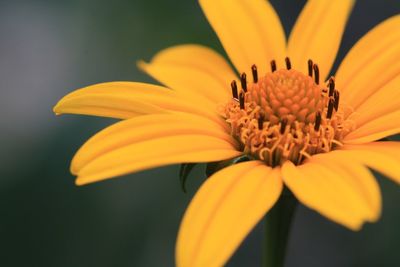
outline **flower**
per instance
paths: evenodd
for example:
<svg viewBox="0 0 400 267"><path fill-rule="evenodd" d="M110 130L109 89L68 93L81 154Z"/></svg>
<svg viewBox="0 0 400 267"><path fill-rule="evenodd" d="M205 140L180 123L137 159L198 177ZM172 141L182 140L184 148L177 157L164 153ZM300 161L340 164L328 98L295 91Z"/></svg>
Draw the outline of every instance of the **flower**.
<svg viewBox="0 0 400 267"><path fill-rule="evenodd" d="M359 230L364 222L373 222L379 218L381 210L381 196L377 182L367 167L373 168L400 183L400 142L379 140L400 132L399 88L400 84L400 15L389 18L368 32L347 54L334 77L327 77L334 62L345 26L354 4L353 0L333 1L308 0L287 41L277 14L269 3L263 0L200 0L200 5L233 64L240 75L236 74L221 56L209 48L197 45L182 45L163 50L148 63L140 62L138 66L167 87L131 82L115 82L99 84L78 90L64 97L54 108L56 113L74 113L126 119L101 131L84 144L73 159L71 170L77 177L76 183L80 185L167 164L222 161L246 154L251 160L229 166L215 173L200 188L186 211L179 231L176 254L178 266L220 266L226 262L249 232L277 201L285 184L300 202L330 219L353 230Z"/></svg>

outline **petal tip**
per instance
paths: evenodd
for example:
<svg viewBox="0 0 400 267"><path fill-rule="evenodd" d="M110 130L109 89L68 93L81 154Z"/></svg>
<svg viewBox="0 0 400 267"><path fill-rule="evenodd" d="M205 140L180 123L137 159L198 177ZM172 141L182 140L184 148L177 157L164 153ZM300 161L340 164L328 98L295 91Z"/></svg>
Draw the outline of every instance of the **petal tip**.
<svg viewBox="0 0 400 267"><path fill-rule="evenodd" d="M73 175L78 176L79 173L82 168L82 164L80 160L79 162L80 152L79 154L80 150L81 152L82 146L77 153L76 151L76 153L72 159L69 168L69 170Z"/></svg>
<svg viewBox="0 0 400 267"><path fill-rule="evenodd" d="M70 173L74 175L78 175L78 173L79 169L74 165L76 164L71 164L70 169Z"/></svg>
<svg viewBox="0 0 400 267"><path fill-rule="evenodd" d="M82 179L79 177L77 179L76 177L75 184L77 186L82 186L88 183L86 182Z"/></svg>
<svg viewBox="0 0 400 267"><path fill-rule="evenodd" d="M360 223L350 227L350 229L356 232L358 232L363 228L364 222L360 222Z"/></svg>
<svg viewBox="0 0 400 267"><path fill-rule="evenodd" d="M60 113L58 111L60 103L59 105L59 101L57 104L53 106L52 110L55 114Z"/></svg>
<svg viewBox="0 0 400 267"><path fill-rule="evenodd" d="M367 222L371 223L375 223L380 220L382 213L381 208L380 206L377 210L373 211L371 211L371 212L367 218Z"/></svg>
<svg viewBox="0 0 400 267"><path fill-rule="evenodd" d="M143 60L138 60L137 62L136 60L136 65L138 69L144 72L147 72L148 64L150 63L148 63Z"/></svg>
<svg viewBox="0 0 400 267"><path fill-rule="evenodd" d="M53 113L58 116L64 114L63 107L63 99L65 99L65 97L62 98L62 99L58 101L56 105L55 104L53 108L52 109Z"/></svg>

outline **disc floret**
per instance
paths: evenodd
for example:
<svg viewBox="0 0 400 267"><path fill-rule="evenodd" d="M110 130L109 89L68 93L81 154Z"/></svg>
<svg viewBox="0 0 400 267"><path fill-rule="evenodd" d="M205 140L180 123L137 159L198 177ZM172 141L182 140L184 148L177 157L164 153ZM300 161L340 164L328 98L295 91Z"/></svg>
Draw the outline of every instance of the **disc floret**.
<svg viewBox="0 0 400 267"><path fill-rule="evenodd" d="M258 76L257 68L254 64L251 68L253 82L248 82L245 72L240 77L241 90L239 91L236 81L232 81L231 85L232 91L232 99L222 106L220 113L231 126L231 134L239 140L245 153L253 157L264 161L271 167L280 165L288 159L297 165L302 163L307 158L314 154L328 152L341 145L341 141L345 134L351 130L351 123L344 119L343 108L339 106L340 93L335 88L334 77L330 78L326 86L319 83L319 67L310 60L308 62L308 75L293 69L290 60L285 58L286 68L278 70L275 60L271 62L271 72L261 77Z"/></svg>

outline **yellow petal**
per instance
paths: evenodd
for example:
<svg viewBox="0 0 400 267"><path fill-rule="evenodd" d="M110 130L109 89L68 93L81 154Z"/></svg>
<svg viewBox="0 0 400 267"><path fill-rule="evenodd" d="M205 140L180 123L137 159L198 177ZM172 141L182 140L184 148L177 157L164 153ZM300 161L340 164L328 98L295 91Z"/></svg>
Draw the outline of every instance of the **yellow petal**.
<svg viewBox="0 0 400 267"><path fill-rule="evenodd" d="M392 178L395 182L400 183L400 142L392 142L387 141L383 142L375 142L366 144L356 145L346 145L341 148L342 149L334 152L338 154L338 156L342 157L350 161L358 161L382 173L390 178Z"/></svg>
<svg viewBox="0 0 400 267"><path fill-rule="evenodd" d="M269 63L272 59L283 60L285 56L285 49L286 45L284 31L278 16L269 2L264 0L253 0L249 1L237 0L199 0L200 4L209 22L218 36L225 50L238 71L240 72L249 72L252 65L256 64L261 74L264 75L269 68Z"/></svg>
<svg viewBox="0 0 400 267"><path fill-rule="evenodd" d="M320 164L308 162L300 166L295 167L291 161L286 161L282 168L282 173L284 182L297 198L304 204L310 208L315 210L328 218L353 230L359 230L361 227L366 216L364 210L359 208L359 200L353 190L340 178L340 174L333 171L325 167Z"/></svg>
<svg viewBox="0 0 400 267"><path fill-rule="evenodd" d="M351 132L344 138L343 142L347 144L360 144L373 141L378 140L387 136L396 134L400 132L400 110L384 115L360 125L357 125L357 129Z"/></svg>
<svg viewBox="0 0 400 267"><path fill-rule="evenodd" d="M342 180L353 192L356 203L356 207L364 212L368 221L374 222L380 217L381 211L381 196L379 186L375 178L368 169L358 162L353 162L349 163L349 159L333 153L326 153L324 154L320 154L313 156L309 162L314 162L322 164L327 168L338 174L335 178Z"/></svg>
<svg viewBox="0 0 400 267"><path fill-rule="evenodd" d="M276 202L282 190L282 183L279 169L272 169L257 161L251 161L231 166L218 172L209 178L201 187L192 200L183 218L179 231L176 250L177 267L204 267L223 266L255 225Z"/></svg>
<svg viewBox="0 0 400 267"><path fill-rule="evenodd" d="M231 95L230 83L236 76L224 58L211 49L198 45L179 45L163 50L153 57L150 63L139 62L139 67L157 80L169 87L175 90L183 92L190 90L191 92L196 93L214 102L225 102Z"/></svg>
<svg viewBox="0 0 400 267"><path fill-rule="evenodd" d="M54 112L58 114L67 113L91 115L110 117L124 119L130 118L140 114L164 113L173 111L177 111L191 113L209 117L215 120L220 120L216 112L216 107L207 105L207 103L196 102L196 99L190 96L184 97L177 93L169 89L162 87L148 84L131 82L108 82L89 86L71 93L60 100L54 108Z"/></svg>
<svg viewBox="0 0 400 267"><path fill-rule="evenodd" d="M372 120L376 119L385 115L396 111L400 109L400 74L396 77L387 84L374 93L361 104L355 111L351 116L350 119L356 123L356 125L360 126Z"/></svg>
<svg viewBox="0 0 400 267"><path fill-rule="evenodd" d="M219 161L237 156L242 153L238 151L227 141L211 136L196 134L179 134L165 137L156 138L126 145L104 153L89 162L78 171L78 175L77 184L84 184L102 180L113 177L160 166L181 163Z"/></svg>
<svg viewBox="0 0 400 267"><path fill-rule="evenodd" d="M307 73L307 62L310 58L319 65L320 73L322 80L327 77L334 62L348 18L351 12L355 2L354 0L342 0L338 1L324 0L309 0L306 4L298 18L290 35L288 46L288 52L293 64L295 68Z"/></svg>
<svg viewBox="0 0 400 267"><path fill-rule="evenodd" d="M400 62L398 59L400 56L400 47L398 44L400 41L400 15L388 19L374 28L361 39L356 44L345 57L337 72L336 79L337 86L341 91L341 99L350 105L355 109L371 95L395 78L400 74Z"/></svg>
<svg viewBox="0 0 400 267"><path fill-rule="evenodd" d="M223 140L229 142L232 146L237 147L237 143L232 136L227 133L226 130L216 123L205 118L196 115L180 113L182 114L159 114L147 115L133 118L119 122L101 131L88 140L79 150L72 161L71 168L71 172L76 174L91 161L99 157L104 154L132 144L159 138L178 135L193 134L209 135Z"/></svg>

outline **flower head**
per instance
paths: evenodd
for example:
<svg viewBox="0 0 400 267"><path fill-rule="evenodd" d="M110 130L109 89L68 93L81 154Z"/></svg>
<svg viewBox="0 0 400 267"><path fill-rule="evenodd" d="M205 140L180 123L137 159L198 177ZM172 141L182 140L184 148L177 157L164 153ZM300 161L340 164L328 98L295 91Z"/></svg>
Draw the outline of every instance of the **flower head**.
<svg viewBox="0 0 400 267"><path fill-rule="evenodd" d="M114 82L94 85L74 92L63 98L54 109L56 113L77 113L125 119L95 135L79 150L72 162L71 171L78 176L76 184L84 184L167 164L222 161L244 155L252 160L227 167L215 173L199 189L184 216L177 240L177 266L220 266L226 262L249 232L276 202L285 185L303 204L332 220L354 230L359 230L364 222L378 220L381 209L381 197L377 182L367 167L377 170L400 183L400 143L380 139L400 132L399 90L400 82L400 31L400 15L390 18L378 25L357 42L344 59L334 77L328 77L338 49L347 19L354 5L352 0L334 1L308 0L287 41L278 16L269 2L262 0L200 0L200 5L240 76L235 73L222 57L209 48L197 45L185 45L169 48L159 53L148 63L140 62L138 66L167 87L131 82Z"/></svg>

